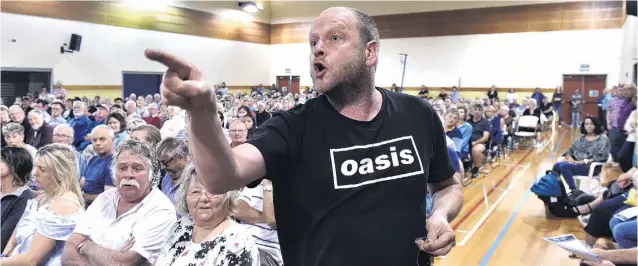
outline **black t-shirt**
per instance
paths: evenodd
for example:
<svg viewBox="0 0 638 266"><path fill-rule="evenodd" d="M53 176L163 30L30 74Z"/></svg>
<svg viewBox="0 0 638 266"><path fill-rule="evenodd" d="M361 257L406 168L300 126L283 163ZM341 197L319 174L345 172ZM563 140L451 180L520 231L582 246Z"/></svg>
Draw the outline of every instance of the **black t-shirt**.
<svg viewBox="0 0 638 266"><path fill-rule="evenodd" d="M454 172L448 157L445 134L440 119L428 103L416 97L377 88L383 94L383 103L379 113L372 121L366 122L352 120L338 113L329 103L325 95L320 96L266 121L247 142L257 147L263 156L266 164L267 176L273 183L274 199L279 239L285 264L299 266L323 265L327 266L376 265L414 265L419 251L414 242L416 238L426 236L424 205L427 183L437 183L452 177ZM420 265L428 265L428 256L421 254Z"/></svg>
<svg viewBox="0 0 638 266"><path fill-rule="evenodd" d="M477 122L476 122L472 119L471 118L468 122L472 125L472 132L471 141L475 141L482 138L483 136L483 132L490 132L491 130L491 126L490 122L486 119L485 118L481 118L481 120Z"/></svg>
<svg viewBox="0 0 638 266"><path fill-rule="evenodd" d="M552 100L553 103L558 104L562 102L563 100L563 93L559 93L555 92L553 95Z"/></svg>

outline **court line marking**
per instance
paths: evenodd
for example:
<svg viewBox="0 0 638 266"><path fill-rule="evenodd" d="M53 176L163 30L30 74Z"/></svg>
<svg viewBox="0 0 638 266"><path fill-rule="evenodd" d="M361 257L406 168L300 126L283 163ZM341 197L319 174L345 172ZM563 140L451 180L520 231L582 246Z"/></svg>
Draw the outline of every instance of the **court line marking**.
<svg viewBox="0 0 638 266"><path fill-rule="evenodd" d="M485 255L480 262L479 266L486 266L489 261L504 238L504 237L511 226L513 222L527 200L532 194L529 188L523 197L518 203L516 208L513 212L495 240L490 247ZM567 133L569 131L565 131L562 135L560 139L546 160L546 163L552 162L551 161Z"/></svg>
<svg viewBox="0 0 638 266"><path fill-rule="evenodd" d="M511 189L522 177L527 171L531 165L531 163L526 163L524 166L522 165L517 166L516 168L522 167L525 169L519 173L509 185L505 190L501 196L496 200L492 206L489 206L488 210L481 218L471 229L460 243L458 243L458 246L464 246L469 240L473 235L482 225L491 214L500 204L509 193ZM485 201L487 206L487 195L486 195Z"/></svg>

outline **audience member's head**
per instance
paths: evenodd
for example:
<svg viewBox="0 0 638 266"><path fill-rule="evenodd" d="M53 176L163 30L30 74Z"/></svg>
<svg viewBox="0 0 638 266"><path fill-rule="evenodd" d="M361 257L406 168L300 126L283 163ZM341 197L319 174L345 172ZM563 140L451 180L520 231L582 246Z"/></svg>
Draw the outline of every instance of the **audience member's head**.
<svg viewBox="0 0 638 266"><path fill-rule="evenodd" d="M529 107L530 111L531 111L535 110L537 106L537 102L536 99L532 98L531 98L527 100L527 103Z"/></svg>
<svg viewBox="0 0 638 266"><path fill-rule="evenodd" d="M136 113L137 109L137 103L135 101L131 100L130 100L126 102L125 108L127 112L128 115L132 115Z"/></svg>
<svg viewBox="0 0 638 266"><path fill-rule="evenodd" d="M467 116L468 112L467 107L464 105L459 105L458 107L457 105L458 118L459 122L465 121L467 120Z"/></svg>
<svg viewBox="0 0 638 266"><path fill-rule="evenodd" d="M583 121L581 125L580 130L583 135L593 134L594 135L600 135L603 131L600 121L596 118L595 117L587 116Z"/></svg>
<svg viewBox="0 0 638 266"><path fill-rule="evenodd" d="M123 113L119 112L112 112L114 113L109 114L107 118L107 125L113 130L115 134L123 133L126 129L127 125L126 117Z"/></svg>
<svg viewBox="0 0 638 266"><path fill-rule="evenodd" d="M100 158L113 154L114 150L114 132L109 126L105 125L99 125L94 127L90 134L91 138L92 145L95 152Z"/></svg>
<svg viewBox="0 0 638 266"><path fill-rule="evenodd" d="M148 105L148 110L150 117L155 117L159 115L159 110L158 105L154 102L150 101Z"/></svg>
<svg viewBox="0 0 638 266"><path fill-rule="evenodd" d="M216 221L221 221L236 213L238 206L238 196L236 191L230 191L223 194L215 195L208 193L201 180L193 164L189 164L183 172L182 177L182 184L177 196L176 205L178 212L193 217L194 222L198 225ZM205 206L210 206L210 208L200 208Z"/></svg>
<svg viewBox="0 0 638 266"><path fill-rule="evenodd" d="M77 198L83 203L83 197L79 182L80 173L79 173L77 153L74 148L66 144L54 143L45 146L39 149L36 155L34 163L34 175L36 186L50 196L60 196L65 192L69 191L74 193Z"/></svg>
<svg viewBox="0 0 638 266"><path fill-rule="evenodd" d="M130 134L134 131L133 130L142 125L148 124L143 120L138 118L134 118L127 122L126 128L129 134Z"/></svg>
<svg viewBox="0 0 638 266"><path fill-rule="evenodd" d="M478 121L483 117L483 110L484 108L482 104L476 103L472 105L472 108L473 120Z"/></svg>
<svg viewBox="0 0 638 266"><path fill-rule="evenodd" d="M185 141L172 137L168 137L159 142L156 149L158 158L161 166L173 179L177 179L181 177L181 174L184 169L190 162L190 157L187 143Z"/></svg>
<svg viewBox="0 0 638 266"><path fill-rule="evenodd" d="M24 141L25 132L24 131L24 127L20 124L13 122L9 122L11 123L8 123L2 127L2 133L8 146L15 147L21 147L25 144Z"/></svg>
<svg viewBox="0 0 638 266"><path fill-rule="evenodd" d="M508 117L509 115L509 107L505 105L501 105L499 111L499 115L502 117Z"/></svg>
<svg viewBox="0 0 638 266"><path fill-rule="evenodd" d="M123 99L118 97L119 98L115 98L114 100L114 104L119 104L121 107L124 103Z"/></svg>
<svg viewBox="0 0 638 266"><path fill-rule="evenodd" d="M17 105L13 105L9 107L9 116L12 121L20 124L24 121L25 117L25 113L23 109L19 106Z"/></svg>
<svg viewBox="0 0 638 266"><path fill-rule="evenodd" d="M1 105L0 108L0 123L2 124L9 123L11 120L9 114L9 109L7 106L3 105Z"/></svg>
<svg viewBox="0 0 638 266"><path fill-rule="evenodd" d="M245 142L247 138L248 128L245 122L241 119L235 119L231 122L229 130L231 141L231 145L235 146L241 144Z"/></svg>
<svg viewBox="0 0 638 266"><path fill-rule="evenodd" d="M114 157L112 168L113 180L123 200L128 203L139 203L146 197L157 183L160 177L160 166L154 148L146 142L133 139L129 139L121 144L118 148L117 152Z"/></svg>
<svg viewBox="0 0 638 266"><path fill-rule="evenodd" d="M81 101L74 101L73 104L73 113L75 118L78 118L86 115L87 107L85 102Z"/></svg>
<svg viewBox="0 0 638 266"><path fill-rule="evenodd" d="M146 142L152 146L156 146L161 140L161 134L159 130L155 126L147 124L144 124L132 129L131 130L130 137L133 139Z"/></svg>
<svg viewBox="0 0 638 266"><path fill-rule="evenodd" d="M11 180L10 184L15 188L27 185L29 181L33 166L33 159L30 153L26 149L15 147L4 147L1 149L0 172L0 177L5 185L5 180Z"/></svg>
<svg viewBox="0 0 638 266"><path fill-rule="evenodd" d="M248 115L243 117L242 119L247 127L248 132L247 133L248 137L252 136L253 132L254 133L256 126L256 121L255 117L251 115Z"/></svg>
<svg viewBox="0 0 638 266"><path fill-rule="evenodd" d="M39 109L35 109L31 111L30 111L28 115L28 119L29 123L33 129L37 131L41 128L45 121L43 111L37 110Z"/></svg>
<svg viewBox="0 0 638 266"><path fill-rule="evenodd" d="M52 139L53 143L62 143L70 145L73 145L74 137L74 130L69 124L65 123L61 123L56 126L53 131L53 137Z"/></svg>
<svg viewBox="0 0 638 266"><path fill-rule="evenodd" d="M243 105L237 109L237 118L243 118L251 113L250 109L247 106Z"/></svg>
<svg viewBox="0 0 638 266"><path fill-rule="evenodd" d="M459 117L457 109L450 109L446 112L445 117L445 124L447 128L452 128L456 127L457 122L458 124Z"/></svg>
<svg viewBox="0 0 638 266"><path fill-rule="evenodd" d="M490 119L494 117L495 115L496 109L492 106L488 106L487 108L486 106L485 113L485 117L488 119Z"/></svg>
<svg viewBox="0 0 638 266"><path fill-rule="evenodd" d="M64 110L65 106L64 105L61 101L57 100L51 103L51 116L55 118L62 117Z"/></svg>

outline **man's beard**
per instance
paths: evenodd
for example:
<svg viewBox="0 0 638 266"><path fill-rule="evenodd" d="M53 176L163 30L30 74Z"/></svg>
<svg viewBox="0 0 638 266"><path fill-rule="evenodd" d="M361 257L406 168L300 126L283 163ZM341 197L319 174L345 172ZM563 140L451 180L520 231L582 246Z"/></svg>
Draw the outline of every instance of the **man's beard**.
<svg viewBox="0 0 638 266"><path fill-rule="evenodd" d="M363 49L358 54L349 60L343 60L347 63L330 68L330 83L326 84L325 81L326 76L324 74L324 80L318 83L314 75L314 67L311 61L311 75L313 82L314 89L319 92L326 94L330 98L340 101L347 97L349 95L355 94L365 86L371 85L366 83L370 82L368 76L371 75L365 64L365 59Z"/></svg>

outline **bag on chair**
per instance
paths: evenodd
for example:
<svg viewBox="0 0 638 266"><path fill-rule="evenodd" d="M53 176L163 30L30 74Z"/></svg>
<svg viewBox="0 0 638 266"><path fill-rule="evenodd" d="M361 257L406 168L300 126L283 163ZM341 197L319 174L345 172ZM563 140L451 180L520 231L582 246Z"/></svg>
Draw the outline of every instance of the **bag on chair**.
<svg viewBox="0 0 638 266"><path fill-rule="evenodd" d="M547 171L545 176L541 177L539 181L532 186L531 191L538 196L539 199L543 201L545 206L550 213L556 217L573 218L579 215L575 212L572 207L566 204L566 191L562 182L552 171Z"/></svg>

